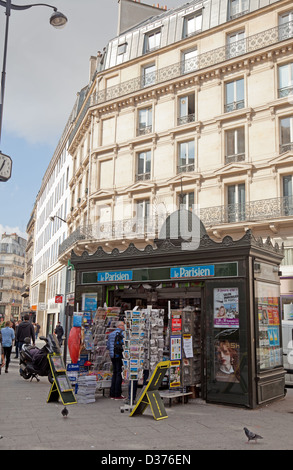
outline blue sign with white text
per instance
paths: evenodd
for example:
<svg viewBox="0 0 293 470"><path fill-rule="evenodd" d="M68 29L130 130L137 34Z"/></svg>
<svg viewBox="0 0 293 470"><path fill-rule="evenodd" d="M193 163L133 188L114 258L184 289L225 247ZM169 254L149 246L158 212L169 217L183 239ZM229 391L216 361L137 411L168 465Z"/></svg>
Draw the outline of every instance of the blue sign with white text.
<svg viewBox="0 0 293 470"><path fill-rule="evenodd" d="M114 271L112 272L98 272L98 282L121 282L132 281L133 271Z"/></svg>
<svg viewBox="0 0 293 470"><path fill-rule="evenodd" d="M213 265L206 265L202 266L195 266L175 267L170 269L170 277L173 279L196 278L203 277L210 277L215 275L215 266Z"/></svg>

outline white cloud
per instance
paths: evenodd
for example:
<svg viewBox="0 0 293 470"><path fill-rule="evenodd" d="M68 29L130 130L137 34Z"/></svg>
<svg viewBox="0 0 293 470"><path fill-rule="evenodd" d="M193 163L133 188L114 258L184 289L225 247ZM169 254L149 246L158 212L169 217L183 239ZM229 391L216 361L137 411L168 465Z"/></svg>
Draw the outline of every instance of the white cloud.
<svg viewBox="0 0 293 470"><path fill-rule="evenodd" d="M1 223L0 226L0 235L2 238L2 234L6 233L7 234L11 234L15 233L19 236L23 238L27 239L27 234L24 232L18 227L17 226L13 227L7 226L8 225L4 226Z"/></svg>

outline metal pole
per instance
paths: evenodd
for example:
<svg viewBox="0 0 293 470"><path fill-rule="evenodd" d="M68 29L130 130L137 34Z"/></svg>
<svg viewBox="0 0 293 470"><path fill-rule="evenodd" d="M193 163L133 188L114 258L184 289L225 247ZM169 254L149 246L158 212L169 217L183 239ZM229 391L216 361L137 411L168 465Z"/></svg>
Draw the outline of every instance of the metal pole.
<svg viewBox="0 0 293 470"><path fill-rule="evenodd" d="M68 335L68 322L69 308L69 304L67 301L67 304L65 308L65 337L63 354L63 358L65 366L66 368L67 357L67 353Z"/></svg>
<svg viewBox="0 0 293 470"><path fill-rule="evenodd" d="M7 0L6 3L6 10L5 12L6 16L5 37L4 43L3 62L1 78L1 86L0 107L0 144L1 142L2 128L3 114L4 96L5 90L6 68L7 52L8 38L9 20L11 9L11 0Z"/></svg>

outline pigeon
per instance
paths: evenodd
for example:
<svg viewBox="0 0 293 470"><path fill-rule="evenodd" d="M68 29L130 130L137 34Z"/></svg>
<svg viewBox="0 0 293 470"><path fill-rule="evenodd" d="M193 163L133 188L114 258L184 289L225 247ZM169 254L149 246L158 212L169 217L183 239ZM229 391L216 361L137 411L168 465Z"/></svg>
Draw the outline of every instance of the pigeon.
<svg viewBox="0 0 293 470"><path fill-rule="evenodd" d="M250 431L245 427L243 428L248 439L247 443L248 442L251 440L255 440L257 443L257 439L263 439L263 437L254 433L255 432Z"/></svg>
<svg viewBox="0 0 293 470"><path fill-rule="evenodd" d="M69 413L66 407L64 407L64 408L61 412L62 416L66 418L67 417Z"/></svg>

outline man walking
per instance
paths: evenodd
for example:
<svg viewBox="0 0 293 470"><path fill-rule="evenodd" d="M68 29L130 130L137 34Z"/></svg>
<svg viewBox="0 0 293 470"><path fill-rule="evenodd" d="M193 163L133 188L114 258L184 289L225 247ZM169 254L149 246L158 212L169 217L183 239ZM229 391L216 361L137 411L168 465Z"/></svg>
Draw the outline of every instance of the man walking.
<svg viewBox="0 0 293 470"><path fill-rule="evenodd" d="M62 339L64 332L63 327L61 325L60 320L57 324L57 325L54 332L56 334L59 344L60 348L62 345Z"/></svg>
<svg viewBox="0 0 293 470"><path fill-rule="evenodd" d="M116 330L115 330L109 334L107 342L107 349L109 350L112 364L113 368L113 372L110 391L110 398L117 400L126 398L122 394L122 346L123 342L124 322L118 322Z"/></svg>
<svg viewBox="0 0 293 470"><path fill-rule="evenodd" d="M10 327L11 323L10 321L6 321L5 326L5 327L1 329L1 340L4 354L5 366L5 373L8 373L9 363L10 365L10 359L12 348L13 341L15 338L14 330Z"/></svg>
<svg viewBox="0 0 293 470"><path fill-rule="evenodd" d="M27 337L31 339L34 346L35 344L35 333L34 329L33 324L29 322L29 315L25 313L24 317L24 321L21 322L18 326L16 335L16 339L18 342L18 348L19 352L20 352L25 341L24 341Z"/></svg>

